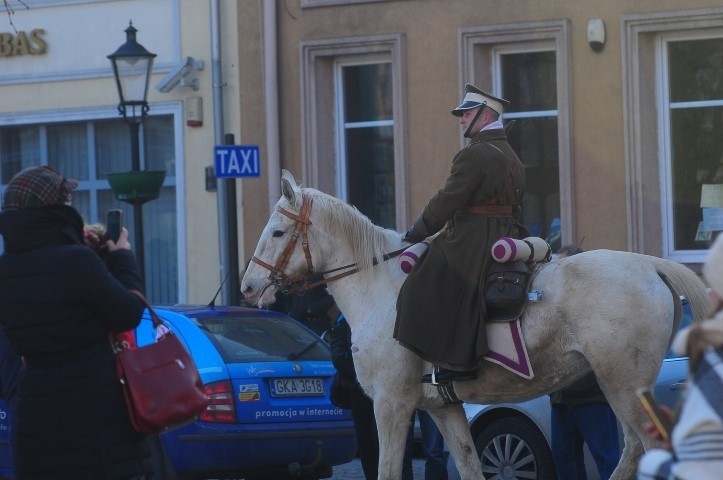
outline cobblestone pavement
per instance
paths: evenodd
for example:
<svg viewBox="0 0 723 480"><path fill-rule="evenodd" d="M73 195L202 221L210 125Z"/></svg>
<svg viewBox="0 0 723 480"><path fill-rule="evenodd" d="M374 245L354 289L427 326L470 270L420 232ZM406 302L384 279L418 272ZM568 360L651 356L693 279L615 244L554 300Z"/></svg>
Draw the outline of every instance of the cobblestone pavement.
<svg viewBox="0 0 723 480"><path fill-rule="evenodd" d="M365 479L359 458L355 458L354 460L346 464L333 467L333 474L330 480L365 480ZM424 458L413 458L413 470L414 480L424 480ZM206 479L209 480L244 480L242 479Z"/></svg>
<svg viewBox="0 0 723 480"><path fill-rule="evenodd" d="M333 467L333 480L365 480L365 479L359 458L355 458L352 462L346 464ZM424 460L421 458L413 458L413 468L414 480L424 480Z"/></svg>

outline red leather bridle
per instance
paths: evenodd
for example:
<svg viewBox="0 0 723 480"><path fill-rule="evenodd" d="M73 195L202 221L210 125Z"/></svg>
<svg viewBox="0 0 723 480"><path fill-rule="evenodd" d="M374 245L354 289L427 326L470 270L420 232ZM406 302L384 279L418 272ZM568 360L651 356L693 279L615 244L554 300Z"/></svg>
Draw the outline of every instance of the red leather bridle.
<svg viewBox="0 0 723 480"><path fill-rule="evenodd" d="M274 284L283 289L288 291L288 287L303 282L314 274L314 269L308 242L308 226L312 223L309 218L311 213L313 201L309 196L302 194L302 205L298 215L279 206L275 209L280 213L295 221L294 230L286 246L274 266L273 266L254 256L250 260L270 271L268 279ZM300 236L307 265L307 273L289 277L284 271L288 264Z"/></svg>
<svg viewBox="0 0 723 480"><path fill-rule="evenodd" d="M271 283L275 285L285 293L291 293L300 294L320 285L349 276L359 271L355 264L350 264L320 273L323 275L343 270L347 271L313 282L308 282L308 279L315 276L311 254L308 241L308 228L312 223L310 217L313 201L308 195L302 193L302 205L298 215L279 206L275 207L278 212L295 221L294 230L286 246L273 266L253 255L250 260L270 271L268 278ZM284 271L288 264L298 241L300 236L307 266L307 272L292 276L286 275ZM394 258L404 251L406 247L382 256L384 261ZM378 259L374 259L374 264L378 263Z"/></svg>

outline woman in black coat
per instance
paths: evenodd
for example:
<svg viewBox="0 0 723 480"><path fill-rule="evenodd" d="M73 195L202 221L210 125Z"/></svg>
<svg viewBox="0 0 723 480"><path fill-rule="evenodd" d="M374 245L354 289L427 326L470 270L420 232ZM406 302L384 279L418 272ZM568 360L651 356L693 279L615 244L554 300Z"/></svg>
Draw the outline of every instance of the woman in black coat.
<svg viewBox="0 0 723 480"><path fill-rule="evenodd" d="M332 397L332 401L341 408L350 408L354 424L362 469L367 480L377 479L379 456L378 434L372 400L367 396L358 382L352 356L351 345L351 331L343 315L339 315L330 333L330 342L332 361L337 371L334 381L339 383L337 391L344 397L344 403L340 404Z"/></svg>
<svg viewBox="0 0 723 480"><path fill-rule="evenodd" d="M0 326L23 361L16 394L15 419L12 435L15 474L18 479L114 479L123 480L149 478L152 472L149 451L142 438L131 426L115 371L115 360L109 341L109 333L133 329L138 325L144 308L141 302L129 289L143 290L139 272L124 230L117 243L109 242L105 262L83 243L83 221L77 211L69 206L70 196L78 182L64 178L49 167L32 167L19 172L9 183L3 197L0 225L5 251L0 258Z"/></svg>

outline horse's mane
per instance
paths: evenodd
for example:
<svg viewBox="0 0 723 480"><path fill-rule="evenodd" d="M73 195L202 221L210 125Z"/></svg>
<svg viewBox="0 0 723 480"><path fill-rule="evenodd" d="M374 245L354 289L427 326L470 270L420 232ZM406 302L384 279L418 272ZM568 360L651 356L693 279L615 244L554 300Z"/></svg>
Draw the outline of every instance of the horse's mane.
<svg viewBox="0 0 723 480"><path fill-rule="evenodd" d="M363 281L368 280L371 275L371 268L375 263L375 259L381 260L384 254L399 246L400 235L396 232L373 224L369 218L364 215L356 208L334 197L312 188L303 188L302 192L313 200L312 210L318 214L322 215L329 235L341 238L351 247L352 257L349 262L356 264Z"/></svg>

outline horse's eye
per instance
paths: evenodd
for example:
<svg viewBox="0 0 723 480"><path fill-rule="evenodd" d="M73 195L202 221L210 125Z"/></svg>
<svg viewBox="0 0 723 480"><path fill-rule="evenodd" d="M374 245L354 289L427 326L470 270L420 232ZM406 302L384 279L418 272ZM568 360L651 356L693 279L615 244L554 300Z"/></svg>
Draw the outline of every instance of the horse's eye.
<svg viewBox="0 0 723 480"><path fill-rule="evenodd" d="M275 230L272 235L273 235L274 238L278 238L283 236L284 235L284 231L280 230Z"/></svg>

